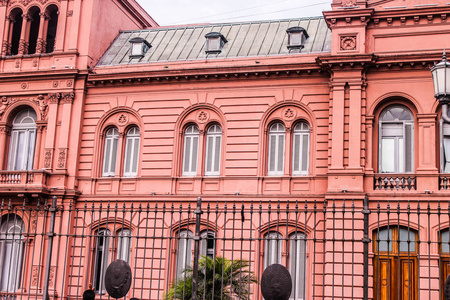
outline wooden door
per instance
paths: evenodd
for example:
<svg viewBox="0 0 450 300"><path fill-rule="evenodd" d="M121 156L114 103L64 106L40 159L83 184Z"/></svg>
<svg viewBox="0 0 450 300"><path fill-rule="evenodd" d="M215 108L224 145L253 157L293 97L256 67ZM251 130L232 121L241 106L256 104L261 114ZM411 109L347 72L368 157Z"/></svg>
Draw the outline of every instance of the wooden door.
<svg viewBox="0 0 450 300"><path fill-rule="evenodd" d="M417 289L416 284L417 280L416 263L415 257L392 257L380 256L374 258L374 294L376 300L417 300Z"/></svg>

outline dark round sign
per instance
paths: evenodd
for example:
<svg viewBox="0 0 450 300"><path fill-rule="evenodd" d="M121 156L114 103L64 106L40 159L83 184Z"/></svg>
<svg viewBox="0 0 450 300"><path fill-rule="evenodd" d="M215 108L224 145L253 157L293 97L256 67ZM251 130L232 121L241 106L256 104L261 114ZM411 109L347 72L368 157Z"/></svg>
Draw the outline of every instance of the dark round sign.
<svg viewBox="0 0 450 300"><path fill-rule="evenodd" d="M87 290L83 293L83 300L94 300L95 298L95 292L93 290L89 289Z"/></svg>
<svg viewBox="0 0 450 300"><path fill-rule="evenodd" d="M290 297L292 289L292 281L291 276L288 270L283 266L279 264L272 264L265 269L262 275L261 280L261 289L263 296L265 300L286 300Z"/></svg>
<svg viewBox="0 0 450 300"><path fill-rule="evenodd" d="M105 286L106 290L110 296L117 299L125 296L128 292L131 286L132 277L131 273L131 269L128 263L123 260L114 260L108 267L105 273Z"/></svg>
<svg viewBox="0 0 450 300"><path fill-rule="evenodd" d="M444 299L446 300L450 300L450 274L446 279L444 286Z"/></svg>

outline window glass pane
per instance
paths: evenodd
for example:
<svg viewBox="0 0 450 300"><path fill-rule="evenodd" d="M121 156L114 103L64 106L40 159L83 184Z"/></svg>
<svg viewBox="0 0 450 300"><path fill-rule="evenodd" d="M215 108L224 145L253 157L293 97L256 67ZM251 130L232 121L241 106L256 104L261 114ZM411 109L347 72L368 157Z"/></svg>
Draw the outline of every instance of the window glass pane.
<svg viewBox="0 0 450 300"><path fill-rule="evenodd" d="M412 124L406 124L405 127L405 171L408 172L413 172L413 129Z"/></svg>
<svg viewBox="0 0 450 300"><path fill-rule="evenodd" d="M389 230L386 228L382 229L380 229L378 233L378 238L379 242L377 246L377 251L382 252L392 251L392 243L393 245L392 236L392 228L389 228ZM389 251L388 248L388 244L389 246Z"/></svg>
<svg viewBox="0 0 450 300"><path fill-rule="evenodd" d="M141 138L137 137L134 139L134 143L132 159L133 160L131 172L136 175L137 175L138 162L139 154L140 139Z"/></svg>
<svg viewBox="0 0 450 300"><path fill-rule="evenodd" d="M270 135L269 138L269 173L275 171L276 148L276 135Z"/></svg>
<svg viewBox="0 0 450 300"><path fill-rule="evenodd" d="M212 171L213 154L214 138L213 136L208 136L207 139L207 144L206 163L206 172L209 173Z"/></svg>
<svg viewBox="0 0 450 300"><path fill-rule="evenodd" d="M221 136L219 135L220 136L216 136L215 144L214 163L214 169L213 171L217 174L219 174L220 171L219 166L220 168L220 163L221 145Z"/></svg>
<svg viewBox="0 0 450 300"><path fill-rule="evenodd" d="M449 253L449 231L447 230L443 231L442 230L441 237L441 252L444 253Z"/></svg>
<svg viewBox="0 0 450 300"><path fill-rule="evenodd" d="M36 130L34 129L31 129L27 130L27 138L28 146L27 144L28 152L25 169L28 170L32 170L33 168L34 154L35 146Z"/></svg>
<svg viewBox="0 0 450 300"><path fill-rule="evenodd" d="M96 247L95 251L94 278L94 287L97 292L104 294L105 292L105 273L109 263L108 261L108 257L110 242L110 234L108 230L102 229L97 232Z"/></svg>
<svg viewBox="0 0 450 300"><path fill-rule="evenodd" d="M17 149L12 149L17 153L15 163L14 170L23 170L25 169L24 162L26 155L25 140L26 136L25 135L25 131L19 131L18 134Z"/></svg>
<svg viewBox="0 0 450 300"><path fill-rule="evenodd" d="M414 231L410 229L400 228L399 231L399 238L400 242L399 249L400 252L414 252L415 250L415 231ZM408 236L410 241L408 244Z"/></svg>
<svg viewBox="0 0 450 300"><path fill-rule="evenodd" d="M284 142L285 136L283 135L278 135L278 139L277 164L277 171L281 173L283 172L284 168Z"/></svg>
<svg viewBox="0 0 450 300"><path fill-rule="evenodd" d="M109 171L109 168L111 156L111 143L112 143L111 139L107 138L105 141L105 146L104 163L104 167L103 171L104 175L107 175Z"/></svg>
<svg viewBox="0 0 450 300"><path fill-rule="evenodd" d="M293 172L298 172L300 169L300 143L301 141L299 133L294 135L293 144Z"/></svg>
<svg viewBox="0 0 450 300"><path fill-rule="evenodd" d="M23 251L23 238L24 224L20 217L13 215L5 215L2 219L0 230L0 274L1 292L15 292L20 286L20 281L22 269Z"/></svg>
<svg viewBox="0 0 450 300"><path fill-rule="evenodd" d="M193 237L192 232L186 230L182 230L179 234L178 244L177 249L177 268L176 266L177 274L176 273L177 279L182 278L186 275L183 272L186 267L191 266L192 250L192 246L193 242L192 237Z"/></svg>
<svg viewBox="0 0 450 300"><path fill-rule="evenodd" d="M272 232L268 234L267 233L265 240L265 260L264 269L268 267L269 265L277 263L281 263L282 240L282 235L276 232Z"/></svg>
<svg viewBox="0 0 450 300"><path fill-rule="evenodd" d="M397 172L401 173L405 172L405 155L404 142L403 138L398 138L397 141L396 149L394 153L397 154L398 159L397 166L398 169L393 172Z"/></svg>
<svg viewBox="0 0 450 300"><path fill-rule="evenodd" d="M198 143L199 137L197 136L196 135L193 139L192 156L191 171L192 173L196 173L197 167L198 149Z"/></svg>
<svg viewBox="0 0 450 300"><path fill-rule="evenodd" d="M126 143L125 158L124 167L124 171L125 173L129 173L131 169L132 153L132 146L133 146L131 138L127 138Z"/></svg>
<svg viewBox="0 0 450 300"><path fill-rule="evenodd" d="M191 154L191 137L187 137L185 138L184 153L184 162L183 173L187 173L190 171L189 169Z"/></svg>
<svg viewBox="0 0 450 300"><path fill-rule="evenodd" d="M381 172L395 172L395 157L394 153L395 147L395 140L392 138L383 138L381 142Z"/></svg>
<svg viewBox="0 0 450 300"><path fill-rule="evenodd" d="M117 158L117 157L118 139L114 138L112 141L112 149L111 158L110 173L114 173L115 174Z"/></svg>
<svg viewBox="0 0 450 300"><path fill-rule="evenodd" d="M309 158L309 134L303 134L302 138L303 138L302 146L301 150L302 156L302 171L306 172L306 173L308 172Z"/></svg>
<svg viewBox="0 0 450 300"><path fill-rule="evenodd" d="M128 229L124 229L118 232L117 255L117 259L120 259L129 262L129 258L131 242L131 231Z"/></svg>
<svg viewBox="0 0 450 300"><path fill-rule="evenodd" d="M214 257L215 253L215 233L211 231L206 231L208 232L204 232L201 234L200 249L200 256L203 256Z"/></svg>
<svg viewBox="0 0 450 300"><path fill-rule="evenodd" d="M290 236L289 255L289 271L291 275L292 279L292 284L293 288L291 294L290 299L305 299L305 285L306 263L306 236L301 233L297 233Z"/></svg>

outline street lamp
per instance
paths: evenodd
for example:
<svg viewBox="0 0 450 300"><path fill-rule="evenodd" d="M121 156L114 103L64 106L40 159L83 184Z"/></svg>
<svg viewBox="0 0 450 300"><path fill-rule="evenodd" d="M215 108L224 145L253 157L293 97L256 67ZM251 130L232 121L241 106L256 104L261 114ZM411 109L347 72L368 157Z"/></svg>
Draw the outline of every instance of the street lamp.
<svg viewBox="0 0 450 300"><path fill-rule="evenodd" d="M438 99L442 106L442 118L445 123L450 123L450 119L448 116L448 105L450 102L450 64L447 60L445 50L444 50L442 59L439 63L434 65L431 69L435 93L435 97Z"/></svg>

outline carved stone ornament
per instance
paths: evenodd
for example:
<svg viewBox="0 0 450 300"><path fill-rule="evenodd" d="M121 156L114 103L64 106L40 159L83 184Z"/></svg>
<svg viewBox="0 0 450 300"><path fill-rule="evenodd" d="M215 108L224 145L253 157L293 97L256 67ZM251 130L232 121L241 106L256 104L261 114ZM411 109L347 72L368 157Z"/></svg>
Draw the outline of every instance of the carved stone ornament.
<svg viewBox="0 0 450 300"><path fill-rule="evenodd" d="M127 124L128 123L128 119L127 115L123 114L121 114L119 115L117 120L118 124L123 126Z"/></svg>
<svg viewBox="0 0 450 300"><path fill-rule="evenodd" d="M37 2L39 2L41 4L45 4L51 0L10 0L9 3L9 6L13 6L14 4L19 3L23 5L23 6L27 6L29 4L34 1ZM2 2L8 2L7 0L2 0ZM62 0L56 0L59 2Z"/></svg>
<svg viewBox="0 0 450 300"><path fill-rule="evenodd" d="M356 0L343 0L341 6L344 7L352 7L356 5Z"/></svg>
<svg viewBox="0 0 450 300"><path fill-rule="evenodd" d="M21 88L23 89L27 89L28 87L28 83L24 82L22 83L21 84Z"/></svg>
<svg viewBox="0 0 450 300"><path fill-rule="evenodd" d="M207 112L203 110L201 110L197 115L197 119L199 123L205 123L209 120L209 116L208 112Z"/></svg>
<svg viewBox="0 0 450 300"><path fill-rule="evenodd" d="M44 156L44 168L49 169L51 168L52 154L52 150L46 150Z"/></svg>
<svg viewBox="0 0 450 300"><path fill-rule="evenodd" d="M117 299L126 296L131 286L132 278L132 274L131 269L128 263L123 260L118 259L112 262L108 267L105 273L105 286L106 290L110 296Z"/></svg>
<svg viewBox="0 0 450 300"><path fill-rule="evenodd" d="M5 6L8 4L8 0L0 0L0 7Z"/></svg>
<svg viewBox="0 0 450 300"><path fill-rule="evenodd" d="M0 122L1 120L1 119L4 113L11 101L11 99L4 96L1 98L0 109Z"/></svg>
<svg viewBox="0 0 450 300"><path fill-rule="evenodd" d="M49 280L48 286L52 288L54 287L54 285L56 269L55 267L51 267L50 269Z"/></svg>
<svg viewBox="0 0 450 300"><path fill-rule="evenodd" d="M38 285L38 281L39 275L40 269L39 271L40 267L38 266L33 266L32 269L32 286L36 286Z"/></svg>
<svg viewBox="0 0 450 300"><path fill-rule="evenodd" d="M47 99L46 101L43 95L40 95L36 98L38 99L33 101L37 104L38 104L40 113L41 115L41 119L46 121L48 112L48 108Z"/></svg>
<svg viewBox="0 0 450 300"><path fill-rule="evenodd" d="M356 50L356 36L341 36L340 41L340 50L346 51L351 50Z"/></svg>
<svg viewBox="0 0 450 300"><path fill-rule="evenodd" d="M60 99L61 99L61 93L50 93L49 95L48 93L47 99L49 103L54 104L58 104Z"/></svg>
<svg viewBox="0 0 450 300"><path fill-rule="evenodd" d="M70 93L62 93L62 96L64 103L73 103L73 102L75 95L73 92L68 92Z"/></svg>
<svg viewBox="0 0 450 300"><path fill-rule="evenodd" d="M296 116L296 111L292 108L287 108L285 109L284 109L282 114L284 119L287 121L292 121Z"/></svg>
<svg viewBox="0 0 450 300"><path fill-rule="evenodd" d="M292 289L292 279L290 274L288 270L283 266L279 264L272 264L265 269L262 275L261 280L261 291L265 300L288 300L290 296Z"/></svg>
<svg viewBox="0 0 450 300"><path fill-rule="evenodd" d="M66 166L66 161L67 149L59 149L58 160L58 168L65 168Z"/></svg>

